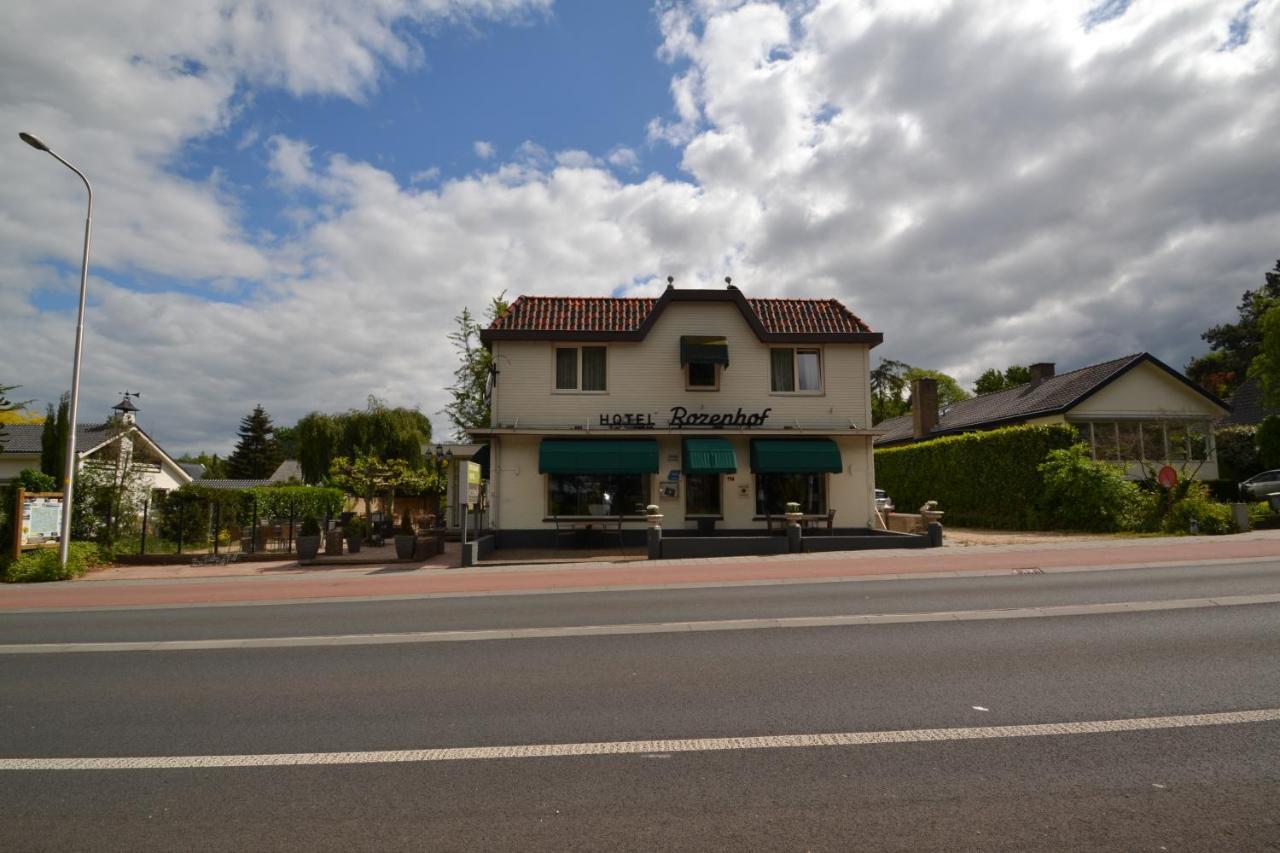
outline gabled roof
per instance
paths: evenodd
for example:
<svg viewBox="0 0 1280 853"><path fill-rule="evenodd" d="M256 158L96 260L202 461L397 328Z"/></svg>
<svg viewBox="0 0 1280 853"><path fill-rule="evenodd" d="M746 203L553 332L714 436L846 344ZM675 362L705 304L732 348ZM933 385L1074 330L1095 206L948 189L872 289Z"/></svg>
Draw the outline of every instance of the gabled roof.
<svg viewBox="0 0 1280 853"><path fill-rule="evenodd" d="M1053 376L1038 383L1029 383L1010 389L978 396L955 403L940 413L938 425L928 435L932 438L960 432L991 428L1033 418L1064 413L1142 363L1151 363L1218 406L1228 410L1227 404L1148 353L1137 353ZM875 441L877 447L914 440L912 416L908 414L876 424L875 428L886 433Z"/></svg>
<svg viewBox="0 0 1280 853"><path fill-rule="evenodd" d="M1237 388L1228 401L1231 411L1228 415L1216 422L1215 426L1254 425L1259 424L1267 416L1280 413L1280 408L1266 407L1263 403L1263 390L1257 379L1248 379Z"/></svg>
<svg viewBox="0 0 1280 853"><path fill-rule="evenodd" d="M670 287L658 298L566 297L521 296L480 335L484 343L506 339L569 340L642 340L667 306L673 302L729 302L737 307L760 340L770 342L856 342L877 345L883 338L836 299L746 299L736 287L719 290L680 290Z"/></svg>
<svg viewBox="0 0 1280 853"><path fill-rule="evenodd" d="M76 455L81 459L128 432L136 433L176 471L191 479L192 475L173 459L143 430L135 423L118 432L111 431L112 423L82 424L77 425L76 440ZM7 435L5 442L0 445L0 454L40 454L43 424L22 424L18 425L5 425L4 430Z"/></svg>
<svg viewBox="0 0 1280 853"><path fill-rule="evenodd" d="M268 479L202 479L197 482L197 485L214 489L245 489L255 487L271 485L272 481Z"/></svg>

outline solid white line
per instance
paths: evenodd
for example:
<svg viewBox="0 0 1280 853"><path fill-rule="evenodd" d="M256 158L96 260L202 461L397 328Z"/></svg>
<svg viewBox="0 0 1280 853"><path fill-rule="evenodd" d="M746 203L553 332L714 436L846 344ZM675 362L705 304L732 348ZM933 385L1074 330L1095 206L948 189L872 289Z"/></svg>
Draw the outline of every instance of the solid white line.
<svg viewBox="0 0 1280 853"><path fill-rule="evenodd" d="M1002 726L711 738L626 741L373 751L229 755L38 758L0 758L0 771L105 770L138 770L339 765L598 756L825 747L850 747L874 745L1113 733L1280 721L1280 708L1246 711L1127 719Z"/></svg>
<svg viewBox="0 0 1280 853"><path fill-rule="evenodd" d="M0 644L0 655L111 652L145 652L402 644L654 634L795 628L833 627L1076 616L1280 603L1280 593L1149 601L1037 606L1003 609L821 616L747 618L738 619L533 628L452 630L412 632L190 640Z"/></svg>

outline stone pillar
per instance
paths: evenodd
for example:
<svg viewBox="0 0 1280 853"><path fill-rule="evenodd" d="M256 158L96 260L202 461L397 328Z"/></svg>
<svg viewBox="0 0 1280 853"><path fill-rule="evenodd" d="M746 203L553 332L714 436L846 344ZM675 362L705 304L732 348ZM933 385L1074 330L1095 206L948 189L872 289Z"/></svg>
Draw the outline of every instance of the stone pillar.
<svg viewBox="0 0 1280 853"><path fill-rule="evenodd" d="M652 560L661 559L662 555L662 526L654 524L647 529L647 539L648 559Z"/></svg>
<svg viewBox="0 0 1280 853"><path fill-rule="evenodd" d="M787 527L788 553L803 553L803 531L801 525L794 523L790 523Z"/></svg>
<svg viewBox="0 0 1280 853"><path fill-rule="evenodd" d="M1248 504L1244 503L1236 502L1231 504L1231 515L1237 531L1242 533L1250 531L1250 523L1248 511Z"/></svg>
<svg viewBox="0 0 1280 853"><path fill-rule="evenodd" d="M927 524L927 534L929 541L929 547L941 547L943 544L943 527L941 523L934 521Z"/></svg>

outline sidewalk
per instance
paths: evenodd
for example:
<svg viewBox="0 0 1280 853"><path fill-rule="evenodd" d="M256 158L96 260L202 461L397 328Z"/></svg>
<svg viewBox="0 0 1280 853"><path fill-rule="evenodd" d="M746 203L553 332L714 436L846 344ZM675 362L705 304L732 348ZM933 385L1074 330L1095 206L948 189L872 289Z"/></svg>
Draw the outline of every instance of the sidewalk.
<svg viewBox="0 0 1280 853"><path fill-rule="evenodd" d="M279 570L254 576L79 581L0 587L0 610L182 605L401 597L709 585L738 582L780 582L826 579L948 576L972 574L1168 565L1193 562L1280 559L1280 531L1259 531L1226 537L1175 537L973 546L957 549L878 551L657 561L597 562L445 569L429 565L395 564L379 567L336 567L322 570L300 569L294 564L275 564Z"/></svg>

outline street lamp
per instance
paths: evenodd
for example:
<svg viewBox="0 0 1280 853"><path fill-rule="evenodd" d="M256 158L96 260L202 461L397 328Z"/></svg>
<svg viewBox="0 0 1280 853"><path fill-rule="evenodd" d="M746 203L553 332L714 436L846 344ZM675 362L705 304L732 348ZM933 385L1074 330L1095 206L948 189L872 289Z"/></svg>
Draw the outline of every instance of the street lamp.
<svg viewBox="0 0 1280 853"><path fill-rule="evenodd" d="M65 460L63 509L59 549L59 564L65 568L68 560L72 515L74 480L76 468L75 457L79 387L83 344L84 318L87 284L87 270L90 241L92 205L92 188L86 176L78 169L56 153L37 137L24 132L19 132L20 139L37 150L47 153L77 174L85 185L88 199L83 248L80 293L74 352L73 372L69 408L69 425Z"/></svg>

